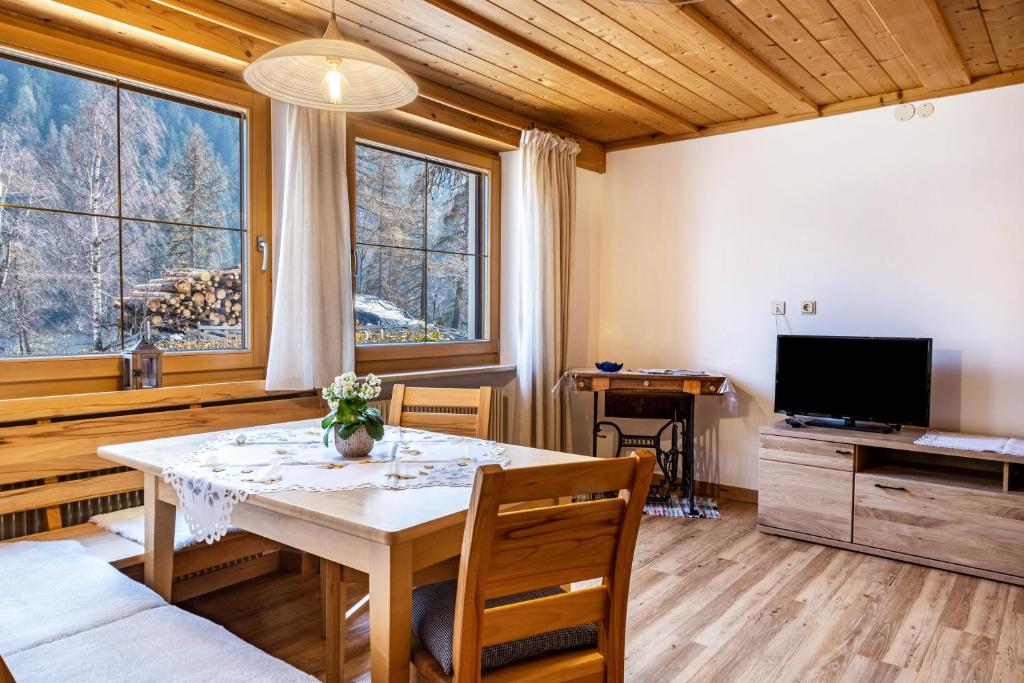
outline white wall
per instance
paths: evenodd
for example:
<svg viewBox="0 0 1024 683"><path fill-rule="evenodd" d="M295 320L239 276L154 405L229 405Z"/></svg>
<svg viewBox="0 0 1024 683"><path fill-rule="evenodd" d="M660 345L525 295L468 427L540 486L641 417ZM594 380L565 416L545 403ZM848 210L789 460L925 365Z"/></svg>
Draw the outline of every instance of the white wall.
<svg viewBox="0 0 1024 683"><path fill-rule="evenodd" d="M1024 85L936 100L933 117L897 123L890 108L610 154L603 189L600 279L596 357L625 361L628 365L719 370L731 376L739 396L732 406L716 398L701 398L697 407L701 447L718 449L722 483L756 489L757 428L778 418L772 412L776 321L769 313L771 300L787 300L789 316L780 321L782 332L934 337L935 349L933 427L1024 436ZM802 317L797 308L801 299L817 299L818 315Z"/></svg>

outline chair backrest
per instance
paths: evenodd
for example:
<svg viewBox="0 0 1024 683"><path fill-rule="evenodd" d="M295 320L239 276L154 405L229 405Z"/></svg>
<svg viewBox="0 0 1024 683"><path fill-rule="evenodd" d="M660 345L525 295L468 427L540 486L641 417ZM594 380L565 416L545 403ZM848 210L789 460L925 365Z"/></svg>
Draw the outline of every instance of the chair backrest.
<svg viewBox="0 0 1024 683"><path fill-rule="evenodd" d="M392 390L388 421L389 425L421 429L456 435L489 438L492 387L486 386L477 389L466 389L408 387L402 384L395 384Z"/></svg>
<svg viewBox="0 0 1024 683"><path fill-rule="evenodd" d="M455 614L453 663L455 681L464 683L481 679L481 649L486 646L586 623L598 622L599 647L529 661L529 675L536 680L623 681L625 627L629 581L637 534L656 459L649 450L622 458L504 470L496 465L485 465L477 471L462 549ZM486 599L592 579L604 579L598 586L487 609ZM572 500L572 496L619 490L617 497L506 512L501 511L503 505L543 499Z"/></svg>
<svg viewBox="0 0 1024 683"><path fill-rule="evenodd" d="M63 527L61 508L67 504L139 491L142 487L142 473L118 467L95 454L99 446L316 417L323 414L319 399L310 392L267 392L262 381L254 381L30 398L0 400L0 441L3 457L0 461L0 539ZM5 516L34 510L45 510L44 528L5 534Z"/></svg>

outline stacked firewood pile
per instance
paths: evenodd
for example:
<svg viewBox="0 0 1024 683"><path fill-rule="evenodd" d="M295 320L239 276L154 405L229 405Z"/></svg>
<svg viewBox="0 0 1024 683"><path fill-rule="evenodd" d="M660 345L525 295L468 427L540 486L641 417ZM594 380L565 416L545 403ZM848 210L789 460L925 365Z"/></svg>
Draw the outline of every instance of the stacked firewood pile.
<svg viewBox="0 0 1024 683"><path fill-rule="evenodd" d="M243 295L240 266L228 269L215 270L183 269L168 271L162 276L137 285L124 299L126 314L149 322L153 327L182 332L202 326L221 327L234 327L242 323Z"/></svg>

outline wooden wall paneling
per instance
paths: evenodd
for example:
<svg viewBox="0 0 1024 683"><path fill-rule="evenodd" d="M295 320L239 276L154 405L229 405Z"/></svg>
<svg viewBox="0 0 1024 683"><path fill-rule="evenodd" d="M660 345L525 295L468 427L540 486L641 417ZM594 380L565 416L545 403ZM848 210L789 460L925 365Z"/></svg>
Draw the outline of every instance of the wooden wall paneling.
<svg viewBox="0 0 1024 683"><path fill-rule="evenodd" d="M937 0L952 36L963 58L971 78L1000 72L1000 68L982 11L977 0Z"/></svg>
<svg viewBox="0 0 1024 683"><path fill-rule="evenodd" d="M980 5L985 23L1001 70L1006 71L1024 68L1024 0L981 0Z"/></svg>
<svg viewBox="0 0 1024 683"><path fill-rule="evenodd" d="M900 90L920 87L921 83L909 61L871 6L861 0L830 0L831 4L858 38L870 52Z"/></svg>
<svg viewBox="0 0 1024 683"><path fill-rule="evenodd" d="M867 0L871 5L901 48L910 60L923 85L935 89L969 85L971 79L961 55L939 8L934 0Z"/></svg>
<svg viewBox="0 0 1024 683"><path fill-rule="evenodd" d="M853 99L868 94L864 89L831 55L779 0L735 0L734 5L750 20L837 97L842 100Z"/></svg>
<svg viewBox="0 0 1024 683"><path fill-rule="evenodd" d="M0 492L0 515L41 508L51 508L60 504L125 493L141 489L143 484L143 474L137 470L113 474L49 483L34 487Z"/></svg>
<svg viewBox="0 0 1024 683"><path fill-rule="evenodd" d="M31 463L49 463L73 460L85 465L84 471L95 469L89 457L101 446L233 428L311 418L323 413L318 396L310 396L228 405L207 406L202 408L173 410L136 415L120 415L3 428L2 437L5 458L12 466L3 470L4 481L15 481L14 472L22 466L31 467ZM104 467L112 467L107 461Z"/></svg>
<svg viewBox="0 0 1024 683"><path fill-rule="evenodd" d="M782 0L783 4L794 16L868 94L880 94L895 91L899 88L877 61L828 0Z"/></svg>
<svg viewBox="0 0 1024 683"><path fill-rule="evenodd" d="M271 397L291 392L267 392L263 380L243 382L230 382L177 387L163 387L141 391L116 391L74 395L58 395L16 400L0 400L0 423L62 418L116 412L149 410L198 404L248 400Z"/></svg>
<svg viewBox="0 0 1024 683"><path fill-rule="evenodd" d="M576 62L537 44L451 0L394 0L395 11L422 25L449 25L452 30L443 34L450 40L454 37L471 42L475 53L482 56L494 55L488 60L498 64L512 62L520 73L536 75L530 77L583 99L598 101L605 110L630 117L638 122L665 133L694 132L698 127L678 114L650 101L633 91L602 75L590 71ZM597 98L593 89L579 88L572 78L565 78L560 71L612 95L612 98Z"/></svg>
<svg viewBox="0 0 1024 683"><path fill-rule="evenodd" d="M789 115L816 111L817 105L799 90L697 10L691 7L619 3L600 7L610 18L695 70L704 65L703 72L758 109L761 116L778 110Z"/></svg>
<svg viewBox="0 0 1024 683"><path fill-rule="evenodd" d="M511 0L499 2L492 0L480 6L479 11L507 18L512 17L527 28L535 24L534 35L552 34L561 44L578 45L584 54L593 55L609 68L618 69L654 87L666 96L699 112L703 118L720 121L751 117L765 112L767 106L755 97L748 103L719 84L706 65L696 60L677 59L597 9L580 0ZM696 124L702 121L691 118Z"/></svg>
<svg viewBox="0 0 1024 683"><path fill-rule="evenodd" d="M784 50L770 37L729 2L703 2L693 6L714 24L723 30L742 47L794 85L810 100L820 105L839 101L836 96Z"/></svg>

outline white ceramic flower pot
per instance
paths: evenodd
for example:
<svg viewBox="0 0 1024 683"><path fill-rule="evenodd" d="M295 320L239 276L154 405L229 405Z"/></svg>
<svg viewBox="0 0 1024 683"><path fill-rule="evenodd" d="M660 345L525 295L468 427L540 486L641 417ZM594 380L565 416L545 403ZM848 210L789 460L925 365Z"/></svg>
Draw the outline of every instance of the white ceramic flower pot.
<svg viewBox="0 0 1024 683"><path fill-rule="evenodd" d="M374 439L370 436L365 427L361 427L354 433L346 439L340 437L340 427L335 424L335 429L334 438L336 449L341 456L347 458L363 458L369 455L374 445Z"/></svg>

